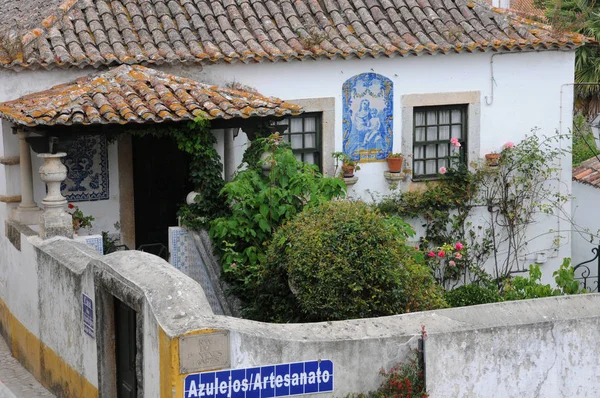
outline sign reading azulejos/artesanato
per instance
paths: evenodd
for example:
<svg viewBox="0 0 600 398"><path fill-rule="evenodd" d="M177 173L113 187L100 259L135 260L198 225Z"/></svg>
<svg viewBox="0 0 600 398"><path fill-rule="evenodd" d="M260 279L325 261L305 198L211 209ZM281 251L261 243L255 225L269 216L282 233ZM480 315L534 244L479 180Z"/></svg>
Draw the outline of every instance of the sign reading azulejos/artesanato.
<svg viewBox="0 0 600 398"><path fill-rule="evenodd" d="M184 398L270 398L291 396L324 392L334 392L334 366L331 360L312 361L272 365L250 368L225 370L187 375L184 382Z"/></svg>

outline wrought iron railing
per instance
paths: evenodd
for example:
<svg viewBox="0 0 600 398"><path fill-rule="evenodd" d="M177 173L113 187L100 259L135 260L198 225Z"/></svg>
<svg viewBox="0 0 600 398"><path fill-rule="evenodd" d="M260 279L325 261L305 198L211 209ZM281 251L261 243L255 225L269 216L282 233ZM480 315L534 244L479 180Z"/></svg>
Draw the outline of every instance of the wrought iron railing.
<svg viewBox="0 0 600 398"><path fill-rule="evenodd" d="M600 245L591 250L594 255L592 259L580 263L574 267L575 275L577 275L577 271L581 269L581 276L574 278L577 280L579 280L584 289L590 292L598 292L599 290L600 262ZM596 261L596 274L591 276L592 271L588 265Z"/></svg>

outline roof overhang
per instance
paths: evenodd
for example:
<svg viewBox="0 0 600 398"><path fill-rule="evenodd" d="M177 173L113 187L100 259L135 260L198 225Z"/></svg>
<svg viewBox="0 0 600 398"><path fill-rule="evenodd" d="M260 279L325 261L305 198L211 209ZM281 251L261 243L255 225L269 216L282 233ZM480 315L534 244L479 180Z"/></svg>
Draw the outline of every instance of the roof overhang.
<svg viewBox="0 0 600 398"><path fill-rule="evenodd" d="M208 120L277 117L299 114L303 112L302 107L276 98L268 97L252 92L219 87L176 76L138 65L122 65L104 72L91 74L71 82L0 104L0 117L21 126L40 127L84 125L136 125L152 123L191 121L200 118Z"/></svg>

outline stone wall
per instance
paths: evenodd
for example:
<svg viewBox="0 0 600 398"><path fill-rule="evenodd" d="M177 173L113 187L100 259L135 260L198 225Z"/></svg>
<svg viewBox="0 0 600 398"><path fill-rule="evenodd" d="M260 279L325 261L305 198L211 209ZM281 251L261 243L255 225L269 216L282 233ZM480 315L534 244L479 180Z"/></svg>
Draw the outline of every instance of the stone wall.
<svg viewBox="0 0 600 398"><path fill-rule="evenodd" d="M600 295L594 294L503 303L408 314L380 318L306 324L268 324L214 314L200 285L158 257L137 251L124 251L102 256L91 248L71 240L57 238L45 241L13 223L11 237L20 230L20 250L1 236L9 261L1 261L0 329L16 357L44 384L59 396L70 397L114 396L113 299L118 298L137 312L138 355L136 359L139 388L148 397L184 397L184 381L187 375L211 369L238 369L306 361L331 360L334 366L335 392L321 396L343 396L348 393L372 391L380 384L378 369L388 369L407 358L408 351L416 346L423 325L429 334L425 344L427 386L432 397L536 396L540 397L589 396L600 387L600 354L595 343L600 337ZM83 293L93 300L95 333L91 336L84 332L82 300Z"/></svg>

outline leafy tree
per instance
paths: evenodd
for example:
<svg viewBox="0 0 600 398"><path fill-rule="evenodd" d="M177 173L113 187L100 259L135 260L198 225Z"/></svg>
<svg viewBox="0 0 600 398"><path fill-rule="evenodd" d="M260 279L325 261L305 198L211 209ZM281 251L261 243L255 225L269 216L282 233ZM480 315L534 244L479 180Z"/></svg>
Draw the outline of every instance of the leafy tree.
<svg viewBox="0 0 600 398"><path fill-rule="evenodd" d="M316 166L298 161L287 144L281 141L281 137L276 134L266 139L257 139L252 143L253 151L262 147L263 159L255 163L245 163L245 169L240 171L233 180L225 185L221 192L222 199L230 209L230 213L213 221L210 227L210 235L220 255L225 278L232 283L234 292L244 301L250 304L255 297L261 264L265 261L265 253L276 229L307 207L311 207L332 199L345 196L345 185L341 179L323 177Z"/></svg>

